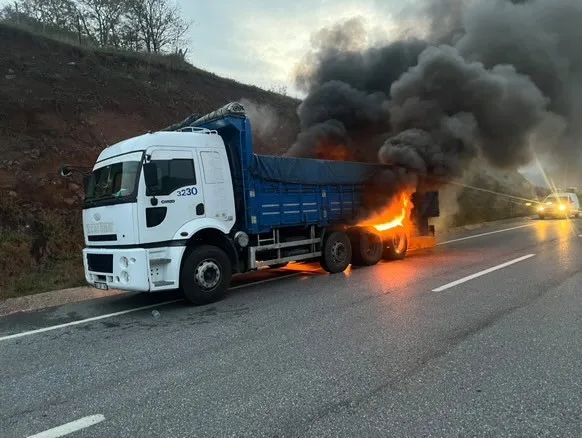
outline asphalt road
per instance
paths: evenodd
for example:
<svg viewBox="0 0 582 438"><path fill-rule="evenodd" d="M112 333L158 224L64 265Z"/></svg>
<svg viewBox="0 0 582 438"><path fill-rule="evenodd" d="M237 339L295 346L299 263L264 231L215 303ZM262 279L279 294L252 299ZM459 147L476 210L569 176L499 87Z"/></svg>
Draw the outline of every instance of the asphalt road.
<svg viewBox="0 0 582 438"><path fill-rule="evenodd" d="M522 436L581 437L582 425L582 221L523 221L453 236L430 253L330 276L313 267L284 269L251 278L264 282L250 285L244 278L225 300L206 307L188 307L175 296L122 295L0 318L0 437L28 437L48 430L46 438L79 429L73 437L216 437L235 436L264 437L311 436L315 437Z"/></svg>

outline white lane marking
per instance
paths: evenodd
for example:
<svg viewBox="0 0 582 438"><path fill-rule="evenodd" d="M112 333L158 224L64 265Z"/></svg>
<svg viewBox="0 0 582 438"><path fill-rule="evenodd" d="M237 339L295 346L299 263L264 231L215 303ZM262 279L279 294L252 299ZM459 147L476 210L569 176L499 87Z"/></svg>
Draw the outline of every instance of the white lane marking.
<svg viewBox="0 0 582 438"><path fill-rule="evenodd" d="M84 319L38 329L14 334L2 337L0 337L0 341L3 341L18 338L29 335L41 333L58 329L90 322L130 313L170 304L183 301L183 299L178 299L165 302L140 307L116 312Z"/></svg>
<svg viewBox="0 0 582 438"><path fill-rule="evenodd" d="M440 292L479 277L495 271L509 266L528 259L535 256L535 254L529 254L518 258L496 266L487 269L468 276L447 284L432 290L434 292Z"/></svg>
<svg viewBox="0 0 582 438"><path fill-rule="evenodd" d="M100 414L85 417L45 431L34 435L29 436L28 438L56 438L64 436L80 430L97 424L105 420L104 416Z"/></svg>
<svg viewBox="0 0 582 438"><path fill-rule="evenodd" d="M510 228L483 233L466 237L451 240L437 243L437 245L443 245L447 244L476 238L490 235L509 231L523 228L528 227L534 226L536 224L528 224L526 225L518 226Z"/></svg>
<svg viewBox="0 0 582 438"><path fill-rule="evenodd" d="M0 342L4 341L41 333L63 328L96 321L122 315L136 312L175 303L185 301L182 299L173 300L125 310L84 319L47 327L0 337ZM229 290L234 290L242 288L270 282L300 275L308 273L306 272L298 272L280 277L272 278L246 284L234 286Z"/></svg>

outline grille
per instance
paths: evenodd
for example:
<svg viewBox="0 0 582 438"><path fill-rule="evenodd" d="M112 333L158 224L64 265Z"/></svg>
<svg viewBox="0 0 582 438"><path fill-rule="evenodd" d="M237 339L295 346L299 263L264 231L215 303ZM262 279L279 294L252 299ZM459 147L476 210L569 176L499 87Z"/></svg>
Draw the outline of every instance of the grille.
<svg viewBox="0 0 582 438"><path fill-rule="evenodd" d="M88 236L88 241L93 242L118 241L117 240L117 235L115 234L108 234L104 235L92 235Z"/></svg>
<svg viewBox="0 0 582 438"><path fill-rule="evenodd" d="M113 254L87 254L87 259L88 267L89 271L95 272L106 273L113 273Z"/></svg>

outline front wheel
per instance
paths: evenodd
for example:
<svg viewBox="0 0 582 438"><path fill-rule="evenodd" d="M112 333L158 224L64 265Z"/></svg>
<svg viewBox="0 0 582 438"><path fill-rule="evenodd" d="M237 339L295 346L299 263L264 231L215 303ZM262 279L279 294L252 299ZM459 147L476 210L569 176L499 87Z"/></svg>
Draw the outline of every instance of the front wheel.
<svg viewBox="0 0 582 438"><path fill-rule="evenodd" d="M181 289L186 299L191 303L195 305L202 305L211 303L222 299L228 289L232 274L232 269L229 258L223 250L214 246L206 245L194 248L187 256L183 263L180 276L181 284Z"/></svg>
<svg viewBox="0 0 582 438"><path fill-rule="evenodd" d="M320 262L323 269L330 273L337 273L345 271L351 262L352 254L352 248L350 240L347 234L342 231L333 231L324 240Z"/></svg>
<svg viewBox="0 0 582 438"><path fill-rule="evenodd" d="M404 259L408 248L408 237L403 227L397 227L396 229L392 230L388 236L384 239L384 243L383 258L389 260L400 260Z"/></svg>

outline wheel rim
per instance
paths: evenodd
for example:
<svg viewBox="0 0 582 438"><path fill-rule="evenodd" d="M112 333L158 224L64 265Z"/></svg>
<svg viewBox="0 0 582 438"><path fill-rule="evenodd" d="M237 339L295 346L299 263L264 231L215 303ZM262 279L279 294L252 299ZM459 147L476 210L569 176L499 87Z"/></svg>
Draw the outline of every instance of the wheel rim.
<svg viewBox="0 0 582 438"><path fill-rule="evenodd" d="M206 259L198 264L195 271L195 280L197 285L202 289L206 290L210 290L214 288L219 284L221 277L221 271L219 266L215 260L210 259Z"/></svg>
<svg viewBox="0 0 582 438"><path fill-rule="evenodd" d="M332 246L331 251L332 259L335 264L341 264L345 262L347 255L347 249L343 242L339 241L336 241Z"/></svg>
<svg viewBox="0 0 582 438"><path fill-rule="evenodd" d="M403 233L402 232L398 232L393 235L392 240L392 245L394 249L394 250L397 254L401 254L404 250L406 243L406 239Z"/></svg>

